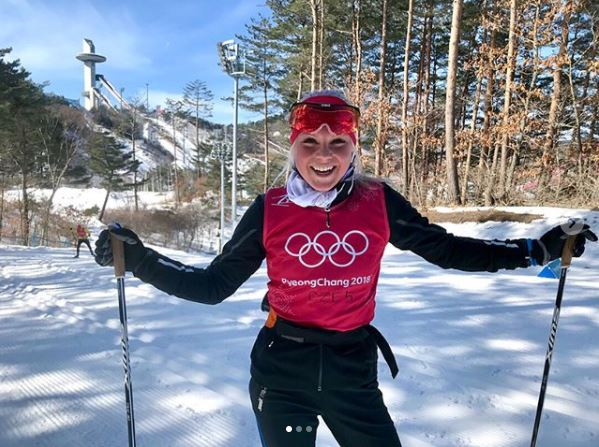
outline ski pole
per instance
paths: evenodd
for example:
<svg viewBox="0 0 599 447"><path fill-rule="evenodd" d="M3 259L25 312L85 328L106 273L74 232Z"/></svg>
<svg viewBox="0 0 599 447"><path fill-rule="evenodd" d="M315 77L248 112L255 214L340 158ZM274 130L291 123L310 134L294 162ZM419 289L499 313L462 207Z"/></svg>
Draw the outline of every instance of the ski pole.
<svg viewBox="0 0 599 447"><path fill-rule="evenodd" d="M127 319L125 295L125 286L124 282L125 270L124 249L123 242L112 235L111 240L115 273L117 281L117 285L119 304L119 312L121 327L121 345L123 353L123 363L125 374L125 395L127 416L128 434L128 447L136 447L133 402L133 397L130 368L128 341Z"/></svg>
<svg viewBox="0 0 599 447"><path fill-rule="evenodd" d="M545 360L544 369L539 398L537 408L531 443L531 447L535 447L542 413L549 373L555 341L561 306L563 292L568 268L570 267L573 251L577 235L567 237L562 251L560 273L559 283L553 316L550 332L547 352Z"/></svg>

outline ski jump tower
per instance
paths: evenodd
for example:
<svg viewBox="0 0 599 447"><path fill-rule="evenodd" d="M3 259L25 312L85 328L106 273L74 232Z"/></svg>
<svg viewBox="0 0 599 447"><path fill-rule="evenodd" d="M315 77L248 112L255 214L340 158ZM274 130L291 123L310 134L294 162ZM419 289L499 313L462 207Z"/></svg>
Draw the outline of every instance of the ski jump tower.
<svg viewBox="0 0 599 447"><path fill-rule="evenodd" d="M84 108L89 111L96 108L97 99L96 80L96 63L101 63L106 61L106 57L95 53L95 47L91 39L83 39L83 52L77 55L76 58L84 63L84 90L82 94L84 97Z"/></svg>

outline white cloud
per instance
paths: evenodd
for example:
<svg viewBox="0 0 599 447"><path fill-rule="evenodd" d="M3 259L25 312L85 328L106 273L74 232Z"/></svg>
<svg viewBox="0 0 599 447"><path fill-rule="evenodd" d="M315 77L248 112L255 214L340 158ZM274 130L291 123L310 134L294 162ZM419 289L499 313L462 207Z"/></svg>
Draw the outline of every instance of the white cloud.
<svg viewBox="0 0 599 447"><path fill-rule="evenodd" d="M4 45L13 47L12 58L19 58L26 69L33 72L41 72L52 77L67 78L80 77L80 62L75 59L76 54L82 52L82 38L89 38L95 41L97 52L107 57L111 67L128 70L148 66L150 62L141 34L134 22L125 14L119 15L114 8L98 10L88 2L69 2L68 9L66 4L55 2L47 4L36 1L26 0L12 1L0 3L0 15L3 19L3 25L0 29L0 40Z"/></svg>

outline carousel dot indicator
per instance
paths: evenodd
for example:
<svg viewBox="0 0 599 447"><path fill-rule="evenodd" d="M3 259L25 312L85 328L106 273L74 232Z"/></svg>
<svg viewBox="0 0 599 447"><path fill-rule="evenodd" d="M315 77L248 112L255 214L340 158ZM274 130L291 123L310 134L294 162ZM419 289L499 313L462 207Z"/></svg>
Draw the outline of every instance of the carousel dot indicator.
<svg viewBox="0 0 599 447"><path fill-rule="evenodd" d="M293 429L291 426L287 426L286 428L286 432L291 433Z"/></svg>

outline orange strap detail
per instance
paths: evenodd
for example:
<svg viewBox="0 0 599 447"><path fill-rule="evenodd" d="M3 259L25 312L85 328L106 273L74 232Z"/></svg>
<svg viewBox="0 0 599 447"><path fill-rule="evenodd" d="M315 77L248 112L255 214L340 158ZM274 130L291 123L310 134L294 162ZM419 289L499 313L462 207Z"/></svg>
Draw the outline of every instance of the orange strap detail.
<svg viewBox="0 0 599 447"><path fill-rule="evenodd" d="M267 319L265 323L265 327L269 328L273 328L276 322L277 318L277 316L273 309L271 308L269 311Z"/></svg>

